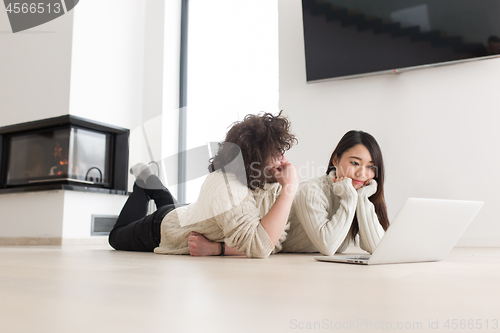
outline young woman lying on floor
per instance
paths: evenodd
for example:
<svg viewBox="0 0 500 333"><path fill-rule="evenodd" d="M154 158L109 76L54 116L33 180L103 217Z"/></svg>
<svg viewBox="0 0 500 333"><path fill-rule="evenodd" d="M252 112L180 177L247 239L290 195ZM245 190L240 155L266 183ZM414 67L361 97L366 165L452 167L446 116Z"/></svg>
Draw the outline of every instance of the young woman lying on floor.
<svg viewBox="0 0 500 333"><path fill-rule="evenodd" d="M295 136L290 133L290 122L280 114L276 116L266 113L261 115L247 115L243 121L235 123L227 133L225 141L219 144L219 150L209 166L210 173L203 184L197 201L189 205L180 207L168 190L161 183L148 166L141 164L132 167L131 171L137 178L132 193L125 204L109 237L109 244L117 250L140 251L153 251L159 254L189 254L188 239L191 232L197 232L205 235L208 240L216 242L225 242L229 247L236 248L248 257L257 258L266 258L273 252L281 249L280 239L284 239L286 235L284 231L299 179L296 167L290 163L284 154L296 141ZM150 198L156 202L157 211L147 216L147 209ZM238 253L234 250L228 249L228 254Z"/></svg>
<svg viewBox="0 0 500 333"><path fill-rule="evenodd" d="M360 247L370 253L374 251L389 226L384 196L384 166L381 150L376 140L370 134L360 131L349 131L342 138L330 157L326 175L304 181L299 186L291 210L289 218L290 227L286 239L283 243L281 252L321 252L324 256L345 251L358 234ZM188 237L188 244L191 255L197 256L210 255L219 255L221 251L221 244L210 242L200 233L194 232Z"/></svg>

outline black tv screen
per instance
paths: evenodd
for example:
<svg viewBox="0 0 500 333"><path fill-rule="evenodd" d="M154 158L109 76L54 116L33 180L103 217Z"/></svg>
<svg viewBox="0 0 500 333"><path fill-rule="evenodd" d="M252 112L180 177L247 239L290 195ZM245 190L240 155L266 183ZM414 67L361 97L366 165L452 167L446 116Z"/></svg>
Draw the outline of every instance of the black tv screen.
<svg viewBox="0 0 500 333"><path fill-rule="evenodd" d="M491 57L500 56L500 0L313 0L302 0L307 81L337 78L347 78L389 72L397 72L404 69Z"/></svg>

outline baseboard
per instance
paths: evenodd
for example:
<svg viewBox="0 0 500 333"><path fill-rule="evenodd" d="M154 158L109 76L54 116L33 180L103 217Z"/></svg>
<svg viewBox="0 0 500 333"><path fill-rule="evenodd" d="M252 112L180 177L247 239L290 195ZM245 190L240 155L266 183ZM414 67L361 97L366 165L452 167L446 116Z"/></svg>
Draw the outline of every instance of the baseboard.
<svg viewBox="0 0 500 333"><path fill-rule="evenodd" d="M0 245L23 246L37 246L58 245L62 245L62 238L58 237L50 237L52 238L46 237L0 237Z"/></svg>
<svg viewBox="0 0 500 333"><path fill-rule="evenodd" d="M70 238L48 237L0 237L0 246L64 246L87 245L108 245L108 236L91 236L93 237L81 238Z"/></svg>
<svg viewBox="0 0 500 333"><path fill-rule="evenodd" d="M109 245L108 240L108 236L91 236L93 237L83 238L63 238L62 243L63 246L87 245Z"/></svg>

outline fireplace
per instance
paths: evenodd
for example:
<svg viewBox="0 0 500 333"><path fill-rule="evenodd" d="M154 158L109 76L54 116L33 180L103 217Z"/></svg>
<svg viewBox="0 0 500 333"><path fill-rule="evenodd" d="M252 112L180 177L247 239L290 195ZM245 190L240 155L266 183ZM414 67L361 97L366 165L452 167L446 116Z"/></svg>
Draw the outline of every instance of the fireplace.
<svg viewBox="0 0 500 333"><path fill-rule="evenodd" d="M0 193L8 193L60 189L122 194L127 194L128 144L129 130L99 123L68 115L59 117L47 119L0 128Z"/></svg>

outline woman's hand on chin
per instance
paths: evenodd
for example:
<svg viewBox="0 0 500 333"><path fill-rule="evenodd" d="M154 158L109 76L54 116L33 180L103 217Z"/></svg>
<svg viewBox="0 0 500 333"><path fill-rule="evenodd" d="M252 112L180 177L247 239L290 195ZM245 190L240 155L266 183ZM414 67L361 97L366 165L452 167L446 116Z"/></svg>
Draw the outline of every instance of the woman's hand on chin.
<svg viewBox="0 0 500 333"><path fill-rule="evenodd" d="M334 176L333 181L335 183L340 182L346 179L348 177L339 177L335 178Z"/></svg>
<svg viewBox="0 0 500 333"><path fill-rule="evenodd" d="M207 239L204 235L193 231L190 234L188 238L188 248L191 256L213 256L220 255L221 251L221 245L217 242L212 242Z"/></svg>
<svg viewBox="0 0 500 333"><path fill-rule="evenodd" d="M360 196L364 196L369 197L376 193L377 189L377 181L376 183L375 179L371 179L366 185L359 189L357 191Z"/></svg>

